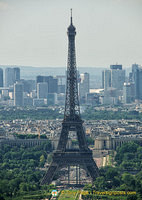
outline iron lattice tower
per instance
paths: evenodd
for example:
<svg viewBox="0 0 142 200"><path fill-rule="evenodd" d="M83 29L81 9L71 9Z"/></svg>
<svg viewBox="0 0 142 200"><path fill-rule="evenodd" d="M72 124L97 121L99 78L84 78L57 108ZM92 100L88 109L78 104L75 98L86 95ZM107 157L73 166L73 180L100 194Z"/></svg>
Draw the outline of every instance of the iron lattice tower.
<svg viewBox="0 0 142 200"><path fill-rule="evenodd" d="M71 165L81 166L89 173L92 178L93 182L99 174L98 172L98 168L92 156L92 152L88 147L85 137L85 132L83 126L83 121L81 120L79 103L78 96L78 90L77 75L76 62L75 45L75 41L76 29L73 25L72 18L72 9L71 11L71 22L67 32L68 38L68 57L67 72L66 91L65 110L64 115L64 119L62 123L62 128L57 149L53 155L53 159L46 173L41 182L42 185L46 183L50 184L54 176L56 171L66 166L73 166ZM70 149L70 150L66 148L68 139L68 136L70 131L75 131L76 133L79 145L79 149Z"/></svg>

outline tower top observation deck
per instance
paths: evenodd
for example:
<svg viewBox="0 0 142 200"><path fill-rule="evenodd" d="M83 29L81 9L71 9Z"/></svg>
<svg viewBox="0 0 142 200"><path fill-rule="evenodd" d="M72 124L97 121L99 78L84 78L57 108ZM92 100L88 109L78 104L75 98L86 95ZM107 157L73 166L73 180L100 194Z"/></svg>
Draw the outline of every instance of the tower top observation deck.
<svg viewBox="0 0 142 200"><path fill-rule="evenodd" d="M71 8L71 13L70 22L70 26L68 28L68 32L66 32L70 35L71 34L72 36L72 34L76 35L76 29L74 25L73 24L72 10Z"/></svg>

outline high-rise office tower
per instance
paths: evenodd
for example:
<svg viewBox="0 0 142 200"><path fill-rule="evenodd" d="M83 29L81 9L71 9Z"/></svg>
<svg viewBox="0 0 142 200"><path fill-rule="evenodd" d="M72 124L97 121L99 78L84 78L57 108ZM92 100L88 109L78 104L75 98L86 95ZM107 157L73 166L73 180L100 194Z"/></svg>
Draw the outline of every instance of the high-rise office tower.
<svg viewBox="0 0 142 200"><path fill-rule="evenodd" d="M128 104L126 103L131 103L132 101L132 87L131 83L124 83L123 90L123 103Z"/></svg>
<svg viewBox="0 0 142 200"><path fill-rule="evenodd" d="M125 70L122 69L122 65L117 65L118 64L114 65L110 65L110 70L104 70L102 73L102 85L105 90L109 89L110 87L115 88L119 90L123 90L123 86L125 81Z"/></svg>
<svg viewBox="0 0 142 200"><path fill-rule="evenodd" d="M48 93L47 102L48 105L53 105L57 104L57 94L55 93Z"/></svg>
<svg viewBox="0 0 142 200"><path fill-rule="evenodd" d="M14 73L13 68L6 68L5 71L5 87L8 87L14 84Z"/></svg>
<svg viewBox="0 0 142 200"><path fill-rule="evenodd" d="M42 83L37 83L37 98L39 99L43 98L41 99L47 99L48 93L48 83L44 82Z"/></svg>
<svg viewBox="0 0 142 200"><path fill-rule="evenodd" d="M89 74L87 73L82 73L84 74L80 74L80 78L79 89L79 94L80 100L82 103L83 98L85 100L87 93L89 93L90 86L89 81L90 81Z"/></svg>
<svg viewBox="0 0 142 200"><path fill-rule="evenodd" d="M58 91L58 79L56 78L51 77L53 76L49 76L48 87L48 92L51 93L57 93Z"/></svg>
<svg viewBox="0 0 142 200"><path fill-rule="evenodd" d="M64 75L60 76L56 76L56 77L58 81L58 94L63 93L65 93L66 77L67 76L62 76Z"/></svg>
<svg viewBox="0 0 142 200"><path fill-rule="evenodd" d="M14 85L14 106L23 106L23 84L16 82Z"/></svg>
<svg viewBox="0 0 142 200"><path fill-rule="evenodd" d="M111 87L111 70L104 70L102 73L102 87L106 90Z"/></svg>
<svg viewBox="0 0 142 200"><path fill-rule="evenodd" d="M115 64L117 65L110 65L110 69L113 70L122 70L122 65Z"/></svg>
<svg viewBox="0 0 142 200"><path fill-rule="evenodd" d="M134 87L135 99L142 100L142 68L141 66L137 64L133 64L132 67L132 76L131 74L132 78L131 77L133 84L134 82Z"/></svg>
<svg viewBox="0 0 142 200"><path fill-rule="evenodd" d="M104 88L104 69L102 72L102 88Z"/></svg>
<svg viewBox="0 0 142 200"><path fill-rule="evenodd" d="M15 81L19 81L20 79L20 68L16 67L14 69L13 67L14 73L14 77Z"/></svg>
<svg viewBox="0 0 142 200"><path fill-rule="evenodd" d="M111 87L115 88L119 90L123 90L123 86L125 81L125 70L122 70L122 65L112 65L110 66L111 72Z"/></svg>
<svg viewBox="0 0 142 200"><path fill-rule="evenodd" d="M123 91L123 87L125 80L125 70L122 69L122 65L117 65L118 64L114 65L110 65L110 69L108 70L104 70L102 73L102 85L104 89L104 93L103 102L105 104L115 104L119 103L119 96L122 96Z"/></svg>
<svg viewBox="0 0 142 200"><path fill-rule="evenodd" d="M36 77L36 83L47 82L47 81L46 77L48 76L42 76L40 75Z"/></svg>
<svg viewBox="0 0 142 200"><path fill-rule="evenodd" d="M3 87L3 69L0 68L0 87Z"/></svg>
<svg viewBox="0 0 142 200"><path fill-rule="evenodd" d="M8 87L14 85L15 82L20 80L20 68L6 68L5 71L5 86Z"/></svg>
<svg viewBox="0 0 142 200"><path fill-rule="evenodd" d="M23 84L24 93L25 92L29 93L36 89L36 81L34 80L28 80L20 79L20 81L19 82Z"/></svg>
<svg viewBox="0 0 142 200"><path fill-rule="evenodd" d="M48 92L51 93L57 93L58 91L58 79L51 76L37 76L36 79L36 83L40 83L44 82L48 83Z"/></svg>

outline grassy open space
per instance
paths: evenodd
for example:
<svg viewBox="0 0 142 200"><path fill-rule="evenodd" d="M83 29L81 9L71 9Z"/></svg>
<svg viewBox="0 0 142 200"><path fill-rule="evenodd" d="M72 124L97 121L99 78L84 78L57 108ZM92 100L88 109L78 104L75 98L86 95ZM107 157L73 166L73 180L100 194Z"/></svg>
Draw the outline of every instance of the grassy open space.
<svg viewBox="0 0 142 200"><path fill-rule="evenodd" d="M61 193L58 199L59 200L77 200L78 198L77 199L79 192L79 190L65 190L61 191Z"/></svg>

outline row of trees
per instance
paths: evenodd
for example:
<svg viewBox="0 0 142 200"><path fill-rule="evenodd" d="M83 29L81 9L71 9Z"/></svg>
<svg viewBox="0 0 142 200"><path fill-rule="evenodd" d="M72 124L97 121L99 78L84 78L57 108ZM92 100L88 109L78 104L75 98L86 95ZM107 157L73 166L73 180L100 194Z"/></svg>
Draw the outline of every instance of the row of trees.
<svg viewBox="0 0 142 200"><path fill-rule="evenodd" d="M9 109L11 110L0 109L0 120L5 120L22 119L26 119L39 120L54 119L59 118L63 118L62 114L59 113L59 109L54 109L54 110L49 108L39 109L29 109L23 108L22 110L18 109Z"/></svg>
<svg viewBox="0 0 142 200"><path fill-rule="evenodd" d="M92 108L93 107L88 107L82 115L82 118L88 120L94 120L92 119L99 120L112 120L116 119L114 120L129 119L137 119L141 120L142 118L142 113L129 111L122 111L120 110L116 111L100 110L98 111Z"/></svg>
<svg viewBox="0 0 142 200"><path fill-rule="evenodd" d="M60 118L58 119L63 119L63 115L60 113L60 109L59 108L51 109L47 107L48 108L38 109L29 109L23 108L22 110L18 109L14 109L6 110L3 108L0 109L0 120L6 120L21 119L25 119L40 120L53 119ZM115 120L124 119L137 119L141 120L142 118L142 113L129 111L120 111L122 110L115 111L111 111L103 110L97 111L93 109L95 108L89 107L88 107L82 115L82 118L88 120L94 120L92 119L101 120L110 120L117 119Z"/></svg>
<svg viewBox="0 0 142 200"><path fill-rule="evenodd" d="M19 134L15 133L13 134L16 138L23 139L37 139L39 136L39 135L31 134ZM47 139L47 137L44 133L43 135L41 135L40 134L40 139Z"/></svg>

